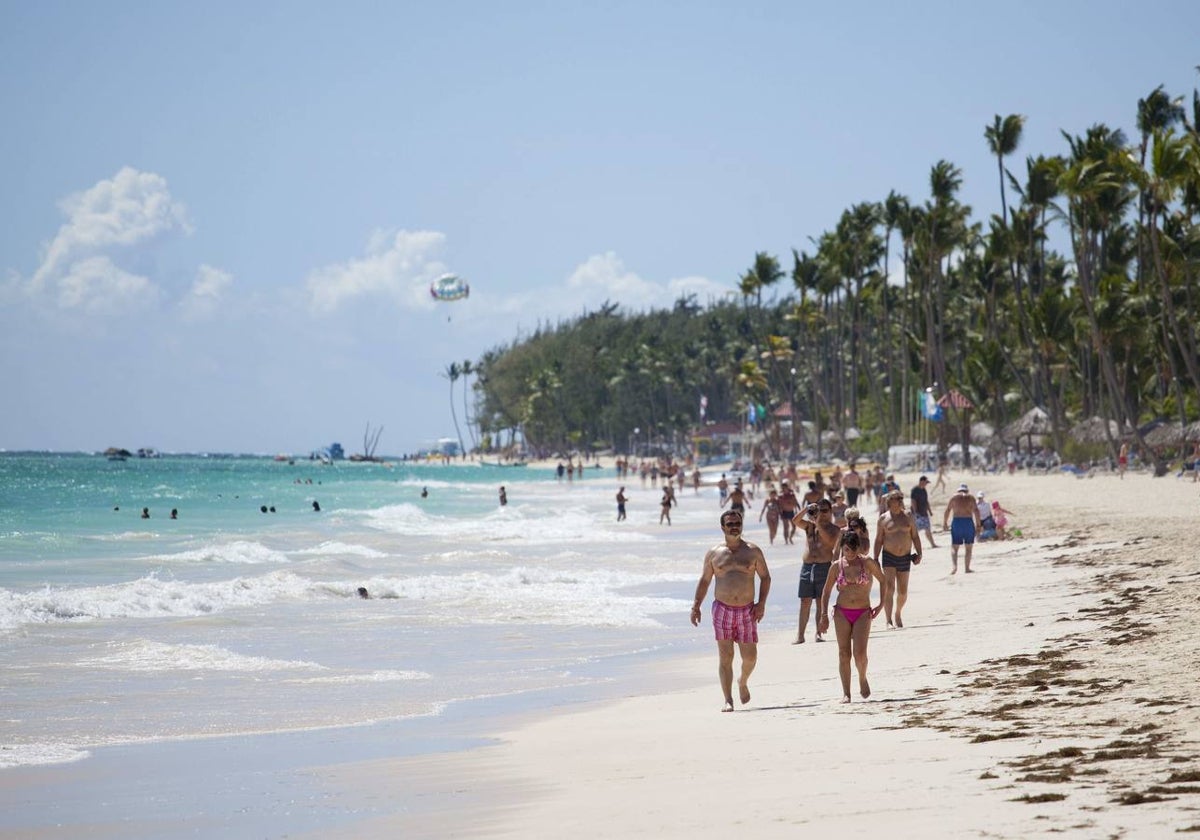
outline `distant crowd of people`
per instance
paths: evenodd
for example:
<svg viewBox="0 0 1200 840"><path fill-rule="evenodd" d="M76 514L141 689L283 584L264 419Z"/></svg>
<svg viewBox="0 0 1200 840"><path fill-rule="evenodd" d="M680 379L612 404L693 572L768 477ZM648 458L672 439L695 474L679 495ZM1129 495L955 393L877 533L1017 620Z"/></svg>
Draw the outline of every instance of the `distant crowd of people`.
<svg viewBox="0 0 1200 840"><path fill-rule="evenodd" d="M811 618L815 641L822 643L832 627L838 646L838 668L844 704L851 702L851 670L857 671L859 696L870 697L867 650L872 622L882 611L889 628L903 628L911 572L923 559L925 546L935 547L929 477L922 474L907 496L894 477L876 466L860 472L852 462L846 471L837 466L826 480L818 470L799 497L795 490L799 478L791 467L778 474L766 464L759 473L768 490L757 518L766 520L771 545L781 525L784 544L794 544L797 532L804 531L804 546L798 586L798 625L793 644L805 644ZM691 612L692 625L700 624L703 601L713 586L712 618L719 656L719 678L724 698L723 711L733 711L735 645L741 664L737 684L740 703L750 702L749 679L757 660L758 624L764 613L772 580L762 548L744 539L745 506L754 493L738 480L730 487L724 474L717 484L724 540L706 553ZM946 502L941 529L950 535L951 574L957 574L960 552L965 572L970 573L974 543L980 539L1007 539L1010 511L961 483ZM880 601L872 606L869 598L878 583ZM868 514L864 505L873 502L876 509ZM939 470L938 481L944 484L945 470Z"/></svg>

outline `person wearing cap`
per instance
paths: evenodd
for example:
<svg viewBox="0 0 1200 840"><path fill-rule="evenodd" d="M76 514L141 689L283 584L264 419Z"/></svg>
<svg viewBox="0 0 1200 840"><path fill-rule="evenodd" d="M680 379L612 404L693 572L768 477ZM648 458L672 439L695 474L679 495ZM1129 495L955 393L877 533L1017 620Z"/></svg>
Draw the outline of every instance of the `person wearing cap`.
<svg viewBox="0 0 1200 840"><path fill-rule="evenodd" d="M742 539L743 517L738 511L724 511L719 518L725 540L706 552L702 573L697 585L690 617L693 626L698 626L702 616L702 605L710 584L714 582L712 618L719 657L719 680L724 696L723 712L735 711L732 693L734 650L735 642L741 659L741 672L738 681L740 702L744 705L750 702L749 678L756 665L758 635L757 626L763 617L771 580L764 554L758 546ZM755 577L758 577L758 600L755 600Z"/></svg>
<svg viewBox="0 0 1200 840"><path fill-rule="evenodd" d="M992 516L991 505L986 499L986 495L983 490L976 493L976 504L978 511L980 526L980 539L992 538L995 534L995 521Z"/></svg>
<svg viewBox="0 0 1200 840"><path fill-rule="evenodd" d="M948 501L943 518L943 531L949 530L951 535L952 563L952 574L957 573L959 547L964 545L965 572L969 573L975 535L980 526L979 512L975 499L970 493L968 485L964 483L958 486L958 490ZM949 522L953 513L953 525Z"/></svg>
<svg viewBox="0 0 1200 840"><path fill-rule="evenodd" d="M931 528L932 508L929 500L928 489L929 480L927 476L921 475L917 485L910 492L911 508L913 513L917 530L924 532L929 547L936 548L937 546L933 539Z"/></svg>

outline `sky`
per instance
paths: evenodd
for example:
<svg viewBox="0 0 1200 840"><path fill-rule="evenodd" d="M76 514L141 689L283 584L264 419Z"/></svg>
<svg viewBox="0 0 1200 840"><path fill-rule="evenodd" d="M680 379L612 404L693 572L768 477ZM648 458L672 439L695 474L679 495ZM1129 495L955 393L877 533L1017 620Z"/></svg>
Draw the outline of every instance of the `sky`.
<svg viewBox="0 0 1200 840"><path fill-rule="evenodd" d="M982 132L998 113L1025 115L1024 140L1008 167L1022 173L1026 155L1065 153L1065 138L1101 121L1136 135L1136 102L1158 86L1189 99L1200 82L1200 2L1006 2L529 2L83 2L0 0L0 449L94 451L107 448L304 454L335 441L360 452L365 426L383 427L379 452L400 455L454 434L451 393L461 422L463 381L450 385L447 368L614 301L627 313L668 306L687 293L704 303L730 295L759 250L778 256L784 270L852 205L898 192L923 202L932 165L945 158L964 173L960 197L981 221L999 210L998 173ZM435 303L428 284L443 273L459 274L472 286L467 301Z"/></svg>

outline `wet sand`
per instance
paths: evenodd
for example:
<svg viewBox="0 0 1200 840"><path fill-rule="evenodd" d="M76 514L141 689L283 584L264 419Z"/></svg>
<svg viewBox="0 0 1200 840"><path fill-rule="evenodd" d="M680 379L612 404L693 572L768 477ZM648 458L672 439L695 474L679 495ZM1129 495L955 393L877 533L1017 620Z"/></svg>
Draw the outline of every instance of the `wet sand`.
<svg viewBox="0 0 1200 840"><path fill-rule="evenodd" d="M877 619L870 644L872 699L840 705L836 643L793 645L798 548L767 547L774 579L749 706L721 715L715 655L680 660L674 667L686 688L556 713L502 735L498 744L454 755L337 768L327 779L360 792L440 779L440 804L420 815L389 815L348 827L340 836L441 836L712 837L744 832L757 837L793 837L805 828L889 836L1021 838L1050 833L1096 837L1160 837L1200 831L1200 627L1194 619L1200 594L1200 563L1188 537L1200 511L1200 486L1171 477L1034 475L954 475L949 490L962 479L1012 510L1023 538L977 545L972 574L950 575L948 535L934 530L938 545L913 572L904 629L889 630ZM672 548L700 556L718 534L671 534ZM933 493L937 527L947 494ZM766 542L762 527L752 527L747 538ZM711 639L707 603L701 632Z"/></svg>

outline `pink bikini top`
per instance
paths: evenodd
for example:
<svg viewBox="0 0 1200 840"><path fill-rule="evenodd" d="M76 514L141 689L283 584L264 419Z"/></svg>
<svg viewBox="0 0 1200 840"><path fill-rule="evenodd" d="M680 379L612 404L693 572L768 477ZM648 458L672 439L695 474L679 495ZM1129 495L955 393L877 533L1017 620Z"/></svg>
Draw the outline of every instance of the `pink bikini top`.
<svg viewBox="0 0 1200 840"><path fill-rule="evenodd" d="M838 590L842 590L845 586L853 584L865 585L871 583L871 577L867 569L865 562L863 562L861 572L858 580L854 581L848 581L845 576L845 570L848 562L843 559L838 561L839 569L839 573L835 583Z"/></svg>

